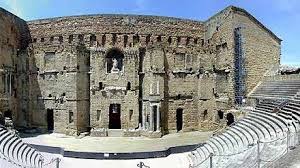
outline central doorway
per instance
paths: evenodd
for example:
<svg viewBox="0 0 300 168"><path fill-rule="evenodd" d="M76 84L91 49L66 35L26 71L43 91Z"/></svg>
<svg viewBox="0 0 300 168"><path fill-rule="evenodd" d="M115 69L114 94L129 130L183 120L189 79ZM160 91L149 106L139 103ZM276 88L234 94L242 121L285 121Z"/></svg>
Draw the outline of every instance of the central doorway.
<svg viewBox="0 0 300 168"><path fill-rule="evenodd" d="M177 132L181 131L183 126L183 109L180 108L176 110L176 124Z"/></svg>
<svg viewBox="0 0 300 168"><path fill-rule="evenodd" d="M120 113L121 109L120 111L121 107L120 104L110 104L109 111L109 129L121 129L121 121L120 117L121 117Z"/></svg>
<svg viewBox="0 0 300 168"><path fill-rule="evenodd" d="M53 115L54 115L53 109L47 109L47 127L49 132L50 130L50 132L54 130L54 119Z"/></svg>

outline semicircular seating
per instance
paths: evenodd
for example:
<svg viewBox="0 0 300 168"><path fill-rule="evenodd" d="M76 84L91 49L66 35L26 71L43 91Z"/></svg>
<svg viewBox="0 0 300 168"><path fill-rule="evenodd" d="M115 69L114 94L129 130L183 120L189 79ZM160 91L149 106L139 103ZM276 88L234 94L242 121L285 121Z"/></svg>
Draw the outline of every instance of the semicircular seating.
<svg viewBox="0 0 300 168"><path fill-rule="evenodd" d="M219 157L217 156L229 155L237 153L242 152L247 149L254 145L259 141L270 141L286 137L287 135L287 131L295 132L295 131L299 130L300 112L300 97L298 97L294 100L290 100L288 103L284 101L270 100L263 100L245 117L226 129L223 133L220 133L210 138L204 145L196 149L198 155L190 155L188 156L193 157L191 165L198 165L198 167L202 167L199 164L211 154L215 155L213 163L218 167L225 167L229 165L231 166L235 164L242 165L242 163L232 163L235 159L231 161L229 157ZM284 141L280 141L279 144L284 144Z"/></svg>
<svg viewBox="0 0 300 168"><path fill-rule="evenodd" d="M22 167L41 168L42 168L43 164L43 158L41 154L33 148L27 144L23 142L22 141L19 137L8 131L4 126L0 125L0 162L6 161L7 162L13 163L13 165L18 165Z"/></svg>

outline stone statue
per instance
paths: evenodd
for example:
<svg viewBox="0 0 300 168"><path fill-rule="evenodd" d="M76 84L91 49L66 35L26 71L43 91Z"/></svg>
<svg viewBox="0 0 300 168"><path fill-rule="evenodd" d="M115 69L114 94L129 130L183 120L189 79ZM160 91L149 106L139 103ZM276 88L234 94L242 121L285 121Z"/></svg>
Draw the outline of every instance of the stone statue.
<svg viewBox="0 0 300 168"><path fill-rule="evenodd" d="M118 63L117 59L113 58L112 63L113 61L111 72L118 72L119 71L118 67Z"/></svg>

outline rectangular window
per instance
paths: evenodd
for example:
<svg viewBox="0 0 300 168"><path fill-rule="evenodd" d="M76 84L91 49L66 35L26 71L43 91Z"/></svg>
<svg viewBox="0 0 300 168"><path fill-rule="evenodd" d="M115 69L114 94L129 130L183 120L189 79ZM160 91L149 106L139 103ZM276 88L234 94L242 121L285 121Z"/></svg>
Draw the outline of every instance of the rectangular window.
<svg viewBox="0 0 300 168"><path fill-rule="evenodd" d="M46 66L47 63L55 61L55 52L45 52L44 59L44 63Z"/></svg>
<svg viewBox="0 0 300 168"><path fill-rule="evenodd" d="M185 57L185 54L181 53L177 54L176 58L178 62L184 61Z"/></svg>
<svg viewBox="0 0 300 168"><path fill-rule="evenodd" d="M97 110L97 120L98 122L101 118L100 119L101 115L101 110Z"/></svg>
<svg viewBox="0 0 300 168"><path fill-rule="evenodd" d="M78 39L80 43L84 42L84 35L83 34L79 34L78 37Z"/></svg>
<svg viewBox="0 0 300 168"><path fill-rule="evenodd" d="M185 54L183 53L177 53L175 57L175 67L179 69L181 69L185 68Z"/></svg>
<svg viewBox="0 0 300 168"><path fill-rule="evenodd" d="M72 111L70 109L69 114L69 123L73 123L74 121L74 115Z"/></svg>
<svg viewBox="0 0 300 168"><path fill-rule="evenodd" d="M72 43L73 39L73 35L69 35L69 37L68 42L71 43Z"/></svg>
<svg viewBox="0 0 300 168"><path fill-rule="evenodd" d="M189 64L192 62L192 56L190 55L186 55L186 63Z"/></svg>
<svg viewBox="0 0 300 168"><path fill-rule="evenodd" d="M129 121L131 121L133 113L133 110L129 110Z"/></svg>

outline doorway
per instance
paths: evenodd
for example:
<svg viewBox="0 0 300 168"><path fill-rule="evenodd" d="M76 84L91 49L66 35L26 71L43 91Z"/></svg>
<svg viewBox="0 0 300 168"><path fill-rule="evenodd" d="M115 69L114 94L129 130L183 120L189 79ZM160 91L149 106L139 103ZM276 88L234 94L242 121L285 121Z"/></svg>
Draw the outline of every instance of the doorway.
<svg viewBox="0 0 300 168"><path fill-rule="evenodd" d="M47 123L48 131L50 131L50 132L54 130L54 116L53 118L54 114L53 109L47 109Z"/></svg>
<svg viewBox="0 0 300 168"><path fill-rule="evenodd" d="M152 109L153 111L153 123L154 121L153 126L154 127L153 130L156 131L157 129L157 109L158 111L156 104L155 107L154 105Z"/></svg>
<svg viewBox="0 0 300 168"><path fill-rule="evenodd" d="M180 108L176 110L176 124L177 132L181 131L183 126L183 109Z"/></svg>
<svg viewBox="0 0 300 168"><path fill-rule="evenodd" d="M120 113L121 109L120 111L121 107L120 104L110 104L109 111L109 129L121 129L121 121L120 117L121 117Z"/></svg>
<svg viewBox="0 0 300 168"><path fill-rule="evenodd" d="M228 113L226 117L227 121L227 126L228 126L232 125L235 121L234 120L234 115L232 113Z"/></svg>
<svg viewBox="0 0 300 168"><path fill-rule="evenodd" d="M224 112L220 110L218 110L218 116L221 121L224 117Z"/></svg>

